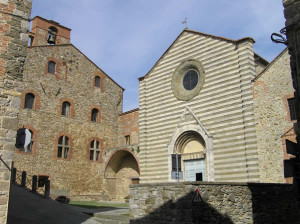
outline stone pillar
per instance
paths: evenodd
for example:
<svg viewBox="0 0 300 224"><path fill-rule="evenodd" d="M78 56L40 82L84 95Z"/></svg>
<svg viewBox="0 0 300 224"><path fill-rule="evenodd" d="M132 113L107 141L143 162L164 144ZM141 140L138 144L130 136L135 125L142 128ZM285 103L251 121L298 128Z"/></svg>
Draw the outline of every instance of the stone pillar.
<svg viewBox="0 0 300 224"><path fill-rule="evenodd" d="M300 153L300 129L299 125L300 115L300 0L283 0L284 11L284 15L286 19L286 35L288 43L288 48L290 56L290 63L293 82L293 86L295 90L294 97L295 95L296 106L297 122L294 126L295 131L296 135L296 139L298 144L297 149L298 147L298 153ZM297 190L298 196L299 198L300 194L300 182L299 174L296 174L296 177L294 177L294 184ZM300 164L300 154L296 158L298 164ZM300 165L295 165L298 166L298 170ZM297 171L297 168L294 170Z"/></svg>
<svg viewBox="0 0 300 224"><path fill-rule="evenodd" d="M28 38L29 22L31 10L32 0L0 0L0 84L0 155L4 162L10 166L12 162L15 148L14 146L15 142L16 131L18 127L18 115L20 107L20 96L23 88L22 85L23 70L26 54L26 49ZM1 193L0 200L0 223L6 223L7 217L7 211L9 198L10 180L10 171L1 161L0 168L0 189Z"/></svg>

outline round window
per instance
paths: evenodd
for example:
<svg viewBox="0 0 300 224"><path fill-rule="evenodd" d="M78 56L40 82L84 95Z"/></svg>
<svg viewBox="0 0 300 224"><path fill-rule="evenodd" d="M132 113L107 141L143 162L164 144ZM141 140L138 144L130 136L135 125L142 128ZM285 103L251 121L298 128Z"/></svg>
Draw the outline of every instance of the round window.
<svg viewBox="0 0 300 224"><path fill-rule="evenodd" d="M184 100L185 101L190 100L197 96L204 85L205 75L204 69L200 61L193 59L186 59L179 64L175 70L172 76L171 88L174 95L174 96L180 100Z"/></svg>
<svg viewBox="0 0 300 224"><path fill-rule="evenodd" d="M198 82L198 74L196 70L191 69L187 71L184 76L183 81L183 85L186 90L192 90L197 86Z"/></svg>

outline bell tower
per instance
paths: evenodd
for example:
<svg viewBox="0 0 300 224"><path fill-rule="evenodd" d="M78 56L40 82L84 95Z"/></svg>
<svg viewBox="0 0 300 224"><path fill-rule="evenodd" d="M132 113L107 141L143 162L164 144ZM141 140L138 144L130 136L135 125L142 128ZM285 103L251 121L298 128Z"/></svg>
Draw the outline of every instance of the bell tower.
<svg viewBox="0 0 300 224"><path fill-rule="evenodd" d="M70 42L70 37L71 29L67 28L52 20L48 20L38 16L37 16L33 18L32 23L32 29L30 33L29 31L29 40L30 38L29 46L33 46L52 45L69 44Z"/></svg>

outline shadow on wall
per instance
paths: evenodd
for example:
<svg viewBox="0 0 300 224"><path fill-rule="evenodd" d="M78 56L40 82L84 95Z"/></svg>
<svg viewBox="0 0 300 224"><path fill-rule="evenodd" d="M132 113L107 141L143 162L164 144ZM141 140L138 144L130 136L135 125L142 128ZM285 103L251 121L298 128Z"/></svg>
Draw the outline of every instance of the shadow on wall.
<svg viewBox="0 0 300 224"><path fill-rule="evenodd" d="M256 224L278 223L291 224L300 224L300 202L297 198L295 190L291 184L267 184L249 183L248 185L251 193L252 199L253 223Z"/></svg>
<svg viewBox="0 0 300 224"><path fill-rule="evenodd" d="M299 201L298 202L292 185L286 184L282 184L240 183L230 183L188 182L190 183L172 184L173 183L135 186L131 186L132 197L130 203L130 210L131 224L152 224L156 223L163 224L176 224L181 223L185 224L200 223L217 223L221 224L240 223L269 224L279 223L290 224L300 223ZM202 203L194 203L194 196L198 188Z"/></svg>
<svg viewBox="0 0 300 224"><path fill-rule="evenodd" d="M173 200L169 200L164 204L157 209L148 214L142 218L134 220L130 220L130 224L152 224L156 223L163 224L176 224L183 223L181 224L202 223L207 223L207 224L211 223L230 224L234 223L227 214L222 214L219 212L212 206L208 203L204 202L202 203L198 203L193 205L192 200L195 192L190 192L190 193L180 198L175 202ZM150 200L155 200L154 198L150 199L148 203L156 203L153 201L151 202ZM194 217L197 216L198 218Z"/></svg>

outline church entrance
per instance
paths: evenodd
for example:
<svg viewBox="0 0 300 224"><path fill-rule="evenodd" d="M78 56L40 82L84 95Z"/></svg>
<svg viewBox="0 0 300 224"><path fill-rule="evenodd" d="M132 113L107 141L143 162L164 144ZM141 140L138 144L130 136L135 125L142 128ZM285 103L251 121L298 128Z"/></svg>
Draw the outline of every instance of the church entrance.
<svg viewBox="0 0 300 224"><path fill-rule="evenodd" d="M110 158L106 166L105 173L104 177L105 177L107 193L108 193L111 200L124 201L129 194L129 184L135 184L139 178L139 168L138 163L134 155L127 149L123 149L115 152Z"/></svg>
<svg viewBox="0 0 300 224"><path fill-rule="evenodd" d="M177 139L175 143L175 150L174 148L175 153L179 155L180 161L177 162L181 163L179 167L183 167L182 174L183 172L183 181L207 181L206 167L205 152L206 145L204 140L200 134L194 131L186 131L180 135Z"/></svg>

